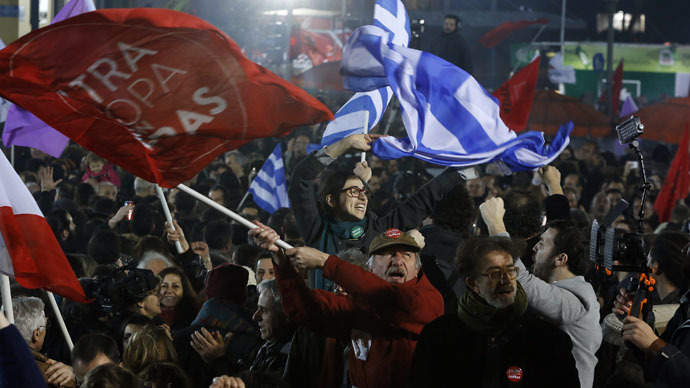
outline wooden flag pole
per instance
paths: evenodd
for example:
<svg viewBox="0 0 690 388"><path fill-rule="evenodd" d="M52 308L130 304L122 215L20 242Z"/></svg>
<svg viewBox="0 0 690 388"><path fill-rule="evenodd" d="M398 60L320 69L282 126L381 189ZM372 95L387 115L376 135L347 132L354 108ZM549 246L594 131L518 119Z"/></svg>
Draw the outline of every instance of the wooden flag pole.
<svg viewBox="0 0 690 388"><path fill-rule="evenodd" d="M74 344L68 331L63 318L57 304L54 294L51 291L43 290L47 293L49 301L57 319L59 326L62 332L70 352L74 349Z"/></svg>
<svg viewBox="0 0 690 388"><path fill-rule="evenodd" d="M172 228L175 229L170 211L168 205L167 200L161 188L158 184L155 184L156 191L165 215L167 221ZM185 253L179 241L175 241L175 246L179 254Z"/></svg>
<svg viewBox="0 0 690 388"><path fill-rule="evenodd" d="M233 219L242 225L250 229L257 228L255 224L236 213L222 206L206 196L203 195L183 184L180 184L176 187L180 190L183 191ZM285 249L290 249L294 247L281 240L277 240L275 244L279 247Z"/></svg>

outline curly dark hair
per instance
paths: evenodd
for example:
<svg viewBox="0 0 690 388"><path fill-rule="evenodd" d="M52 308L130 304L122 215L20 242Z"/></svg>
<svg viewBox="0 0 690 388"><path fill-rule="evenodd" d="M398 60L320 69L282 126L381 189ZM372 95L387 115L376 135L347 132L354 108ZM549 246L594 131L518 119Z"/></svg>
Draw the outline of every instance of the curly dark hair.
<svg viewBox="0 0 690 388"><path fill-rule="evenodd" d="M543 207L540 201L535 198L533 194L528 191L522 190L511 190L503 196L505 207L504 221L506 229L512 237L525 239L533 236L542 231Z"/></svg>
<svg viewBox="0 0 690 388"><path fill-rule="evenodd" d="M438 202L431 217L434 223L448 230L463 234L463 238L469 238L471 227L477 216L477 209L473 199L470 196L464 184L459 184L449 192L445 196L442 200Z"/></svg>
<svg viewBox="0 0 690 388"><path fill-rule="evenodd" d="M494 251L505 252L511 255L514 262L521 254L522 250L520 244L510 238L494 236L493 237L482 236L478 237L474 237L464 240L459 247L456 254L456 271L463 277L474 276L478 267L480 262L486 258L487 254Z"/></svg>
<svg viewBox="0 0 690 388"><path fill-rule="evenodd" d="M576 275L585 275L591 267L591 263L588 259L589 241L587 233L572 220L554 220L547 223L546 227L559 231L554 238L554 243L553 254L565 253L568 257L567 265L570 272Z"/></svg>

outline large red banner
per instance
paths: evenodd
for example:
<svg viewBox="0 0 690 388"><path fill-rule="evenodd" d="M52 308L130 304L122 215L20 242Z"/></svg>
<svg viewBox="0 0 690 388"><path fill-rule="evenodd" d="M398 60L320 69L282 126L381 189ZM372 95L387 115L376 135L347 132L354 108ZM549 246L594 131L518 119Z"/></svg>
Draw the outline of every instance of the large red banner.
<svg viewBox="0 0 690 388"><path fill-rule="evenodd" d="M221 153L238 147L256 138L285 135L292 128L332 119L332 114L323 104L300 89L244 57L239 47L224 33L199 18L171 10L143 8L101 10L84 14L32 32L0 51L0 94L31 112L78 143L143 178L169 188L190 178Z"/></svg>

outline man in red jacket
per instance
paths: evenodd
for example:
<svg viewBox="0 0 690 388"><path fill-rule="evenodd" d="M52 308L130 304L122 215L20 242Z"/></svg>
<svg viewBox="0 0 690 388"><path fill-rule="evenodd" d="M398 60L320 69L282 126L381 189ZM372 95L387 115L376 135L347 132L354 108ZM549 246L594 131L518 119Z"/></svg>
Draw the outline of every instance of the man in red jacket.
<svg viewBox="0 0 690 388"><path fill-rule="evenodd" d="M396 229L390 229L373 239L369 248L370 256L366 266L369 271L312 248L302 247L280 251L273 243L279 238L275 231L257 222L259 227L248 232L262 247L274 252L275 273L285 311L290 319L315 331L330 337L349 339L352 348L348 365L348 372L352 385L361 388L375 387L379 388L404 386L407 382L408 373L418 336L425 324L442 315L444 310L442 297L420 270L422 265L418 254L423 245L420 234L406 233ZM301 269L322 268L324 276L341 286L347 295L337 295L326 291L309 289L293 264Z"/></svg>

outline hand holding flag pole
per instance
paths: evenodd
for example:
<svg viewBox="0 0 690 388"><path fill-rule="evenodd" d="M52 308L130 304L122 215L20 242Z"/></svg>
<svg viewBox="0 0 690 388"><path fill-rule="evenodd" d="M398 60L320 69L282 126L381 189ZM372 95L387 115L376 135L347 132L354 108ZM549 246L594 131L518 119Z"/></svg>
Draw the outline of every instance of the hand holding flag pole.
<svg viewBox="0 0 690 388"><path fill-rule="evenodd" d="M203 195L183 184L179 184L177 188L192 196L213 208L228 216L242 225L250 229L258 228L258 226L236 213L222 206L206 196ZM279 239L275 244L279 247L285 249L289 249L293 248L291 245Z"/></svg>
<svg viewBox="0 0 690 388"><path fill-rule="evenodd" d="M173 228L174 225L170 211L168 205L166 198L161 188L158 184L155 184L156 191L165 215L167 221ZM179 240L174 242L178 253L180 254L185 253Z"/></svg>

